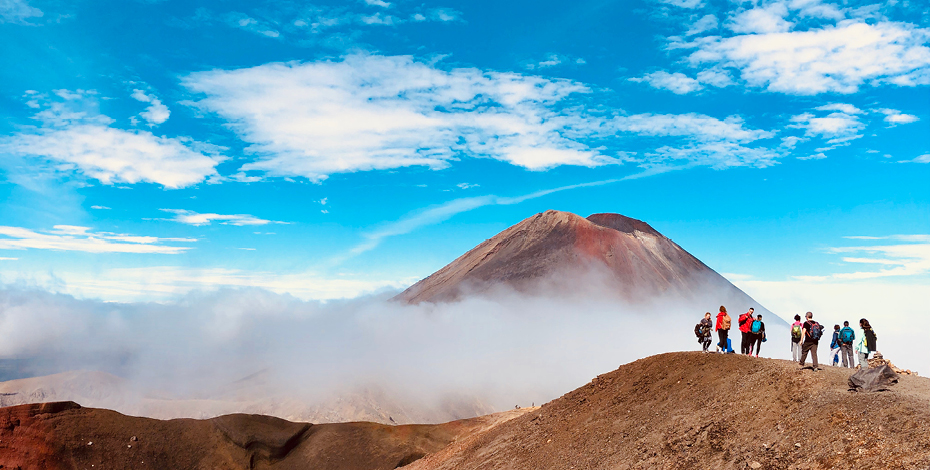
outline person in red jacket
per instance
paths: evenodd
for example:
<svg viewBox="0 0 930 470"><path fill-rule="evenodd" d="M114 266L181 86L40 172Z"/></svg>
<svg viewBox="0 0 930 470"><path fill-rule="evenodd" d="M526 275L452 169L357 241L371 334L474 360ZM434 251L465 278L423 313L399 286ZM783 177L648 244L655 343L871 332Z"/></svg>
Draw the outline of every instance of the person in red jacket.
<svg viewBox="0 0 930 470"><path fill-rule="evenodd" d="M727 313L725 306L720 306L719 313L717 314L716 329L719 340L717 351L718 353L722 349L724 353L728 352L728 333L731 327L731 319Z"/></svg>
<svg viewBox="0 0 930 470"><path fill-rule="evenodd" d="M754 308L750 308L749 311L739 316L738 319L739 329L741 333L741 354L751 354L752 350L751 333L751 327L753 320L753 316Z"/></svg>

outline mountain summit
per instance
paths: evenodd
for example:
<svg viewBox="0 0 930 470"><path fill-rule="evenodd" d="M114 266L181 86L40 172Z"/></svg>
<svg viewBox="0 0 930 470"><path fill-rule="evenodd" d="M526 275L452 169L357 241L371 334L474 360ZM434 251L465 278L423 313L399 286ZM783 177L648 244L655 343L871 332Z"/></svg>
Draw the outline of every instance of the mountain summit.
<svg viewBox="0 0 930 470"><path fill-rule="evenodd" d="M720 304L732 303L739 309L758 305L752 299L710 268L645 222L618 214L606 213L594 214L586 218L567 212L550 210L528 218L485 241L428 277L418 282L397 296L397 300L413 304L456 300L465 294L484 292L496 286L504 285L519 291L532 291L542 284L547 291L556 288L563 281L577 281L582 273L591 272L600 275L599 280L612 293L631 301L649 300L658 296L695 297L717 292Z"/></svg>

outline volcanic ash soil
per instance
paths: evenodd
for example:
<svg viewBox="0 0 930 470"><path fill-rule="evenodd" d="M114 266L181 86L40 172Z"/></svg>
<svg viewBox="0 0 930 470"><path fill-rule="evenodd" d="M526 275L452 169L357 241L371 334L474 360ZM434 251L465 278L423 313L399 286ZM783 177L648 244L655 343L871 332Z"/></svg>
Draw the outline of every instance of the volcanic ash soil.
<svg viewBox="0 0 930 470"><path fill-rule="evenodd" d="M794 362L729 355L694 353L670 353L636 361L596 378L584 386L529 413L472 438L454 444L411 465L409 469L690 469L701 468L724 469L930 469L930 379L902 375L892 391L870 394L849 392L847 381L853 370L831 367L818 371L802 369Z"/></svg>
<svg viewBox="0 0 930 470"><path fill-rule="evenodd" d="M127 416L108 410L84 408L70 401L0 408L0 468L40 469L131 468L176 469L456 469L829 469L930 469L930 379L902 375L891 391L871 394L848 392L847 380L854 370L830 367L815 372L791 362L734 355L671 352L626 364L543 406L436 425L391 426L373 423L297 424L269 416L234 414L208 420L180 419L167 421Z"/></svg>

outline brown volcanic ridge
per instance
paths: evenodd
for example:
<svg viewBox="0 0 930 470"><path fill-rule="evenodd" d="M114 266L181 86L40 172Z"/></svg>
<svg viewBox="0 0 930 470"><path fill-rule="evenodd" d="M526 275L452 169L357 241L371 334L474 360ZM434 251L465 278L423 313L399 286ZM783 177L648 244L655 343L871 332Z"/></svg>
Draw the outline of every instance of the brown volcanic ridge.
<svg viewBox="0 0 930 470"><path fill-rule="evenodd" d="M70 401L0 408L0 468L27 469L149 468L154 469L408 469L412 470L529 469L828 469L930 469L930 379L902 375L889 392L859 393L847 391L848 369L800 370L794 362L740 356L686 352L654 356L624 365L543 406L436 425L389 426L371 423L309 424L256 415L229 415L207 420L179 419L166 421L125 416L109 410L82 408Z"/></svg>
<svg viewBox="0 0 930 470"><path fill-rule="evenodd" d="M494 286L506 285L520 291L531 292L543 285L545 291L553 292L553 279L567 279L585 269L604 275L611 291L629 300L647 300L662 296L696 297L708 292L714 292L721 302L736 312L754 306L759 313L770 313L720 275L645 222L618 214L606 213L594 214L586 218L567 212L550 210L528 218L485 241L428 277L418 282L394 298L409 303L453 301L466 294L486 292Z"/></svg>

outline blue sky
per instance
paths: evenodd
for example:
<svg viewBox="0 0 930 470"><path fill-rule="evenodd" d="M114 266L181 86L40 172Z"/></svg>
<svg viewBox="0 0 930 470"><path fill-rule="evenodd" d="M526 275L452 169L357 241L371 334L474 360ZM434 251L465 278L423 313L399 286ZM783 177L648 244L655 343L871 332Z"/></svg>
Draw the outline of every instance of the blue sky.
<svg viewBox="0 0 930 470"><path fill-rule="evenodd" d="M910 293L899 298L925 303L930 270L930 18L923 1L829 3L818 0L719 2L704 0L535 2L381 1L316 2L0 0L0 265L0 282L107 300L169 300L188 291L223 286L257 286L307 299L350 297L386 287L401 288L430 273L497 232L537 212L552 208L578 213L617 212L646 221L776 311L850 302L850 293L880 297L892 286Z"/></svg>

